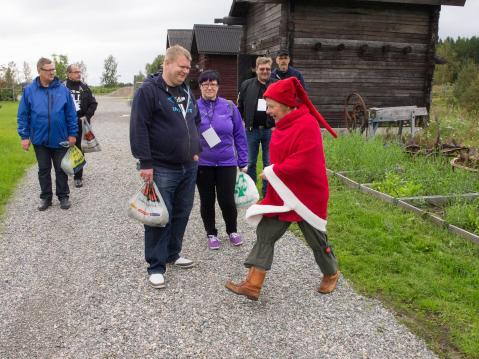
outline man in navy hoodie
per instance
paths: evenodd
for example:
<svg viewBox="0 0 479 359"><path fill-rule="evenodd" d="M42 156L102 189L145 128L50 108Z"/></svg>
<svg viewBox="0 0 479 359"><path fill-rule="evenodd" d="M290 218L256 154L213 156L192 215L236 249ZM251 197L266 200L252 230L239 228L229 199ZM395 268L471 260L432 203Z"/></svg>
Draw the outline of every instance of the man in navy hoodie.
<svg viewBox="0 0 479 359"><path fill-rule="evenodd" d="M166 50L162 74L156 74L147 78L134 96L132 107L130 125L130 143L133 156L140 161L140 177L145 181L155 181L168 210L170 222L164 227L152 227L145 225L145 258L148 263L149 282L155 288L165 288L166 263L187 269L194 265L193 261L180 256L184 234L193 204L198 158L200 150L197 126L201 120L196 102L189 87L184 82L190 70L191 54L181 46L175 45Z"/></svg>

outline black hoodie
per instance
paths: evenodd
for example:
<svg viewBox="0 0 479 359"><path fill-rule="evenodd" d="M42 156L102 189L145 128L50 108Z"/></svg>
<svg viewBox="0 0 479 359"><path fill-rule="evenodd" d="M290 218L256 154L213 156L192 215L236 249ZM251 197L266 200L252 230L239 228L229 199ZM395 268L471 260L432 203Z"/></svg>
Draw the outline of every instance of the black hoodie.
<svg viewBox="0 0 479 359"><path fill-rule="evenodd" d="M153 165L174 168L192 161L194 156L200 153L199 136L197 128L201 120L196 102L189 88L184 84L178 87L184 93L187 100L186 114L184 116L173 95L168 91L168 86L159 74L155 74L148 77L136 93L133 100L130 123L130 145L133 156L140 160L140 169L151 169Z"/></svg>

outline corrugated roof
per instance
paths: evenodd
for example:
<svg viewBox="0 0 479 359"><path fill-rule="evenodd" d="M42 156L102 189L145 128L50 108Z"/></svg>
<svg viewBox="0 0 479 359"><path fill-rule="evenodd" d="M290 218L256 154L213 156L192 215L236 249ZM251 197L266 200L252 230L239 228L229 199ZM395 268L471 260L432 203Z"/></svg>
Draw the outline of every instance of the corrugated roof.
<svg viewBox="0 0 479 359"><path fill-rule="evenodd" d="M189 51L191 51L192 42L193 36L193 30L183 29L169 29L167 32L167 48L172 46L175 45L179 45L185 48Z"/></svg>
<svg viewBox="0 0 479 359"><path fill-rule="evenodd" d="M240 51L240 44L242 33L242 26L209 25L194 25L193 30L198 53L221 54L238 54Z"/></svg>

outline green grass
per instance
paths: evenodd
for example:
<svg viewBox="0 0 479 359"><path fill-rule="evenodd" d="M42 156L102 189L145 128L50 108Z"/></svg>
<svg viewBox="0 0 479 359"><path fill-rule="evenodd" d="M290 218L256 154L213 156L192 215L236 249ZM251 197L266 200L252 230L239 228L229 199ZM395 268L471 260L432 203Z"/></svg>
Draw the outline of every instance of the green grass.
<svg viewBox="0 0 479 359"><path fill-rule="evenodd" d="M334 178L330 180L330 198L328 224L328 234L339 261L341 270L359 293L380 300L396 313L397 318L418 335L426 340L431 349L444 358L455 358L460 357L479 358L479 246L455 236L425 221L418 217L359 192L347 190ZM290 227L301 237L297 227Z"/></svg>
<svg viewBox="0 0 479 359"><path fill-rule="evenodd" d="M445 211L444 219L449 223L454 224L469 231L474 232L479 235L479 197L473 201L469 202L461 202L459 201L450 205L451 206L446 206Z"/></svg>
<svg viewBox="0 0 479 359"><path fill-rule="evenodd" d="M110 87L100 86L90 86L90 90L91 89L93 94L96 95L103 95L111 93L119 89L121 87L119 86Z"/></svg>
<svg viewBox="0 0 479 359"><path fill-rule="evenodd" d="M432 141L435 139L439 130L440 135L443 142L453 138L462 145L479 148L479 129L478 114L465 111L454 104L451 86L433 86L433 100L430 119L430 125L427 129L423 137Z"/></svg>
<svg viewBox="0 0 479 359"><path fill-rule="evenodd" d="M443 358L479 358L479 246L454 235L408 212L357 191L347 189L335 178L331 178L328 226L328 233L345 276L359 293L379 300L386 306L395 312L398 319L426 341L431 349ZM387 173L398 174L404 187L408 184L421 184L420 194L460 193L479 190L478 177L469 173L452 171L446 160L415 157L405 154L397 144L384 144L380 138L366 141L359 136L343 136L335 140L325 135L325 149L328 168L346 171L348 175L364 183L387 178ZM469 222L476 219L477 207L468 208L461 204L449 210L449 220L460 217L468 211ZM291 226L292 230L302 239L298 226Z"/></svg>
<svg viewBox="0 0 479 359"><path fill-rule="evenodd" d="M25 170L35 162L35 158L32 147L28 152L23 151L17 131L17 114L18 102L0 102L0 164L0 216L4 214L5 205L13 192L18 181L23 177Z"/></svg>
<svg viewBox="0 0 479 359"><path fill-rule="evenodd" d="M374 183L376 188L383 190L390 195L398 197L405 196L440 195L474 192L479 192L479 175L461 170L453 171L448 158L441 156L434 157L418 156L412 156L404 152L397 143L384 143L380 137L366 140L359 135L344 135L335 140L328 136L324 140L328 168L337 171L348 171L345 175L361 183ZM401 191L401 187L408 189L410 191ZM395 181L398 176L401 181ZM394 182L398 182L395 187Z"/></svg>

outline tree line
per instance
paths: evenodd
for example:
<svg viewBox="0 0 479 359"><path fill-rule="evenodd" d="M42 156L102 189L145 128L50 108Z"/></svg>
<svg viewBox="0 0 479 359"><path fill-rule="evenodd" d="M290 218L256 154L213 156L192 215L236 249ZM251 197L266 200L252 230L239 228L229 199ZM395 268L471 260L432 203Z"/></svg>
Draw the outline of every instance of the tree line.
<svg viewBox="0 0 479 359"><path fill-rule="evenodd" d="M465 38L459 37L455 39L449 37L439 41L436 51L436 53L440 58L445 60L445 64L436 65L434 80L434 84L450 87L452 96L449 100L450 104L458 105L469 111L479 111L479 37L475 36L471 38Z"/></svg>
<svg viewBox="0 0 479 359"><path fill-rule="evenodd" d="M33 72L28 62L23 62L22 69L19 69L16 63L12 61L5 65L0 64L0 101L16 100L25 85L31 83L34 77L33 73L36 73L36 68ZM118 80L120 76L117 69L118 63L113 55L109 55L104 61L104 69L102 73L101 82L102 86L107 87L114 87L123 85ZM51 58L55 66L56 76L62 81L67 80L67 68L69 64L69 59L67 55L61 54L52 54ZM87 66L82 60L78 64L82 72L82 80L87 82Z"/></svg>

